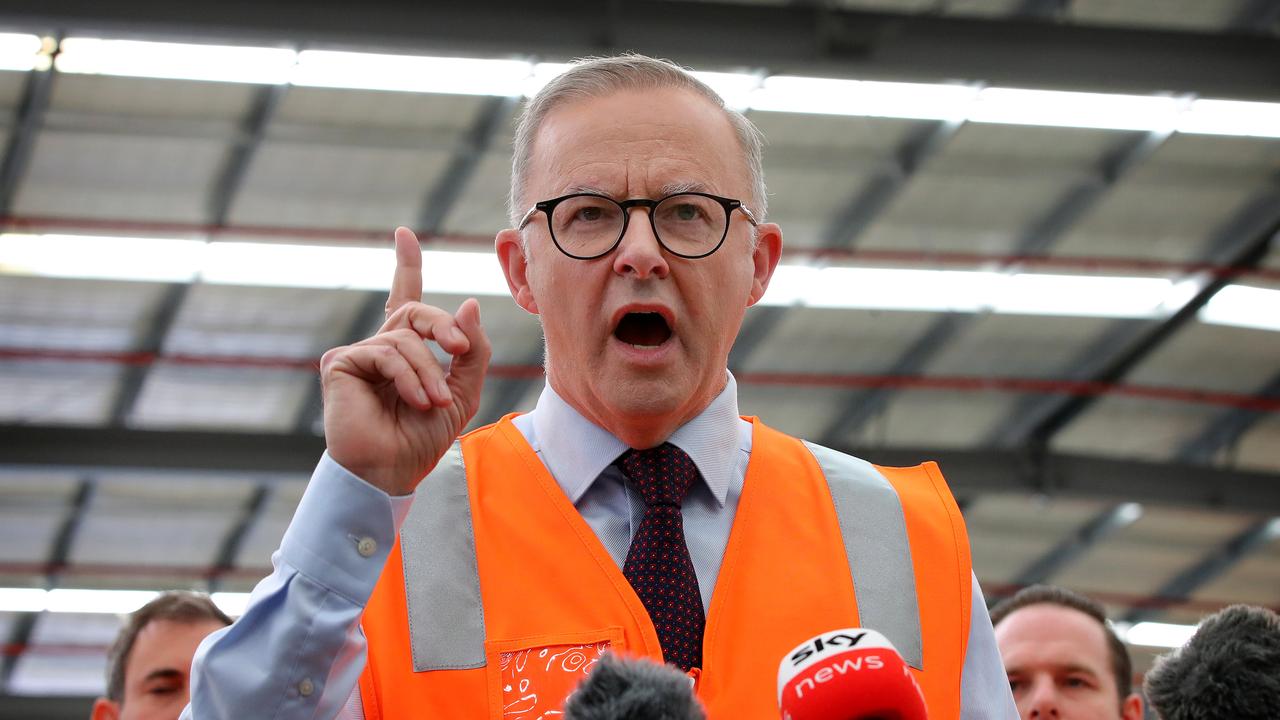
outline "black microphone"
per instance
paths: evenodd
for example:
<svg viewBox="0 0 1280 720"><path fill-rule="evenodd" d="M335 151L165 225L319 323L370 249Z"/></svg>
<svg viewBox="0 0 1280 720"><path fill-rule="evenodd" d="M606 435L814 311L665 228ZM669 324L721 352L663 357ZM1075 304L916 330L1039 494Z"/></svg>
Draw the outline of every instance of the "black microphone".
<svg viewBox="0 0 1280 720"><path fill-rule="evenodd" d="M1222 717L1237 720L1274 720L1280 717L1280 614L1263 607L1234 605L1205 618L1184 646L1158 658L1145 677L1144 688L1152 708L1162 720L1215 720Z"/></svg>
<svg viewBox="0 0 1280 720"><path fill-rule="evenodd" d="M638 658L623 658L607 652L597 663L588 676L568 698L564 706L564 720L706 720L705 712L693 694L691 678L674 668Z"/></svg>

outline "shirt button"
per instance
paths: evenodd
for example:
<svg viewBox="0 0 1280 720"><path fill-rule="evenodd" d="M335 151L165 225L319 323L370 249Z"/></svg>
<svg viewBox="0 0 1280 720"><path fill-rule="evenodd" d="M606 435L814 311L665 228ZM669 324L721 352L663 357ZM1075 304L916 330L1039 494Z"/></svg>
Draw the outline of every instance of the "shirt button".
<svg viewBox="0 0 1280 720"><path fill-rule="evenodd" d="M357 552L363 557L367 558L372 556L377 550L377 543L373 538L365 536L367 537L360 538L357 544Z"/></svg>
<svg viewBox="0 0 1280 720"><path fill-rule="evenodd" d="M313 682L308 678L300 681L297 687L299 694L303 697L308 697L313 694L315 688Z"/></svg>

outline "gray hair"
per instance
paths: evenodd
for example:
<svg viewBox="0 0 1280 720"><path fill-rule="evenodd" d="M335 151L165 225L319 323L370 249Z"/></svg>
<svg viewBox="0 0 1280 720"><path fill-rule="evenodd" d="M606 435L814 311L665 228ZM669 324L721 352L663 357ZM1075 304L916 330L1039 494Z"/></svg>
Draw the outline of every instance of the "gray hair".
<svg viewBox="0 0 1280 720"><path fill-rule="evenodd" d="M556 108L575 101L604 96L618 91L675 88L690 90L706 99L722 110L735 131L750 173L751 187L750 208L757 220L763 222L766 216L767 204L762 161L763 134L741 113L727 106L717 93L682 67L670 61L629 53L611 57L580 59L566 72L556 77L526 103L518 119L515 135L509 209L512 226L517 225L527 208L523 197L536 136L545 118Z"/></svg>

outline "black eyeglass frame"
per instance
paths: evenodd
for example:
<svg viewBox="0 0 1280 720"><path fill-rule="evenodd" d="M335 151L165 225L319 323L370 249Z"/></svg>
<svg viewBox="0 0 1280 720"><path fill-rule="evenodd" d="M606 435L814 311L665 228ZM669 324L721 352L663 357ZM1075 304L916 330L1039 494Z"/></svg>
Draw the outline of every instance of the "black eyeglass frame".
<svg viewBox="0 0 1280 720"><path fill-rule="evenodd" d="M540 211L546 215L548 230L557 249L570 258L581 260L593 260L610 254L618 247L628 228L631 208L644 207L655 238L663 249L675 256L687 259L700 259L715 253L722 245L727 236L733 210L740 210L753 227L759 225L753 214L740 200L727 198L703 192L687 191L670 194L656 200L645 198L635 198L621 201L596 193L578 192L538 202L523 216L516 230L523 230L532 220L534 214ZM553 211L560 203L577 197L597 197L613 203L622 209L623 224L618 236L608 249L592 256L580 256L569 252L557 241L551 221ZM720 204L725 212L725 224L722 236L711 249L704 253L693 255L678 252L669 247L662 239L656 227L654 211L658 205L672 198L685 195L695 195L713 200Z"/></svg>

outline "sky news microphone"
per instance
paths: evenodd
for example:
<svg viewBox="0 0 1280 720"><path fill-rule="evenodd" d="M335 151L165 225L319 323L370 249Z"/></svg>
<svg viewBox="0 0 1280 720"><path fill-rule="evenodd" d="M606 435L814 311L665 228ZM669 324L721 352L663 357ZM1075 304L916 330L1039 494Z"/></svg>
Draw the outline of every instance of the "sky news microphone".
<svg viewBox="0 0 1280 720"><path fill-rule="evenodd" d="M807 640L785 656L780 664L778 679L778 696L782 720L927 720L927 711L923 695L907 664L889 641L881 634L872 630L853 628L827 632Z"/></svg>
<svg viewBox="0 0 1280 720"><path fill-rule="evenodd" d="M640 658L620 657L607 652L597 663L588 676L565 702L563 720L705 720L705 711L694 696L690 678L677 669Z"/></svg>

